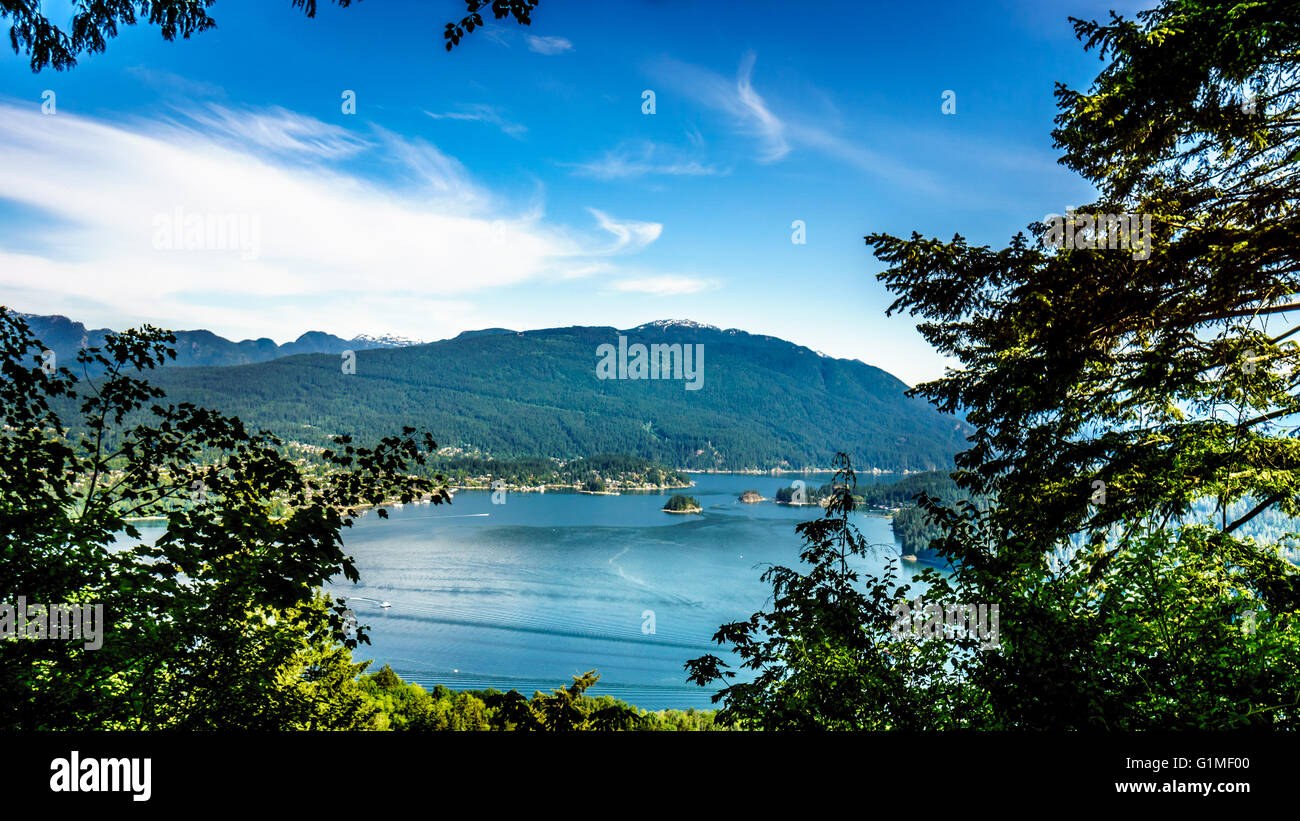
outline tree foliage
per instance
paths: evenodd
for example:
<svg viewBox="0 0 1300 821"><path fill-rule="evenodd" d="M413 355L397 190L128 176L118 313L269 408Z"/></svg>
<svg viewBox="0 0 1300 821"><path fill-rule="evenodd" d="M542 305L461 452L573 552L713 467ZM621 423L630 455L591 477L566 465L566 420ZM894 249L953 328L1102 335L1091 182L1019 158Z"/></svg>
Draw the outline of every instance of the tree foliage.
<svg viewBox="0 0 1300 821"><path fill-rule="evenodd" d="M1001 606L1000 645L976 651L952 641L910 662L883 633L892 570L858 589L840 557L861 551L849 533L844 490L816 526L804 525L806 569L772 569L773 608L717 633L758 676L722 690L726 714L762 726L1038 729L1300 727L1299 573L1291 560L1295 535L1269 543L1245 536L1246 525L1267 512L1300 513L1300 444L1295 435L1299 353L1288 318L1300 289L1300 6L1287 2L1169 0L1131 20L1113 14L1107 24L1074 20L1077 35L1109 61L1085 93L1058 86L1057 143L1064 163L1096 185L1098 200L1065 217L1075 241L1062 242L1040 221L999 249L922 237L867 236L867 242L890 268L878 276L898 296L890 310L919 316L924 337L958 366L914 390L946 411L963 413L975 429L952 477L972 498L943 500L923 494L917 503L941 535L931 545L956 568L950 576L925 573L926 599L945 605L987 603ZM1108 215L1131 215L1151 221L1150 245L1117 249ZM729 675L712 656L691 662L691 678L702 683Z"/></svg>
<svg viewBox="0 0 1300 821"><path fill-rule="evenodd" d="M499 20L511 16L521 25L531 25L531 13L537 6L540 0L466 0L467 14L458 22L447 22L444 31L445 49L449 51L459 44L465 35L484 25L484 21L480 13L483 9L490 8L495 18Z"/></svg>
<svg viewBox="0 0 1300 821"><path fill-rule="evenodd" d="M841 454L824 516L795 526L805 542L798 568L771 566L762 577L773 589L771 610L755 613L747 620L723 625L713 638L719 645L731 645L742 669L753 671L752 679L726 684L738 674L713 653L686 662L689 681L702 685L726 683L713 699L725 703L718 719L749 729L792 730L933 729L959 727L979 700L968 691L943 640L894 636L895 605L907 601L909 587L897 583L897 572L890 566L881 577L864 577L853 565L874 550L852 523L856 477L848 457Z"/></svg>
<svg viewBox="0 0 1300 821"><path fill-rule="evenodd" d="M441 481L411 474L437 446L428 434L409 427L366 448L343 437L321 455L330 470L308 474L282 454L283 442L266 432L248 430L240 420L189 404L165 404L162 392L139 376L170 354L171 334L148 326L108 337L104 346L82 350L78 364L104 376L82 381L67 367L50 368L22 319L0 307L0 602L97 603L104 605L105 634L99 650L68 640L19 640L0 643L0 726L22 728L352 727L357 696L349 649L367 640L365 628L346 629L343 603L318 598L322 584L338 575L356 581L358 572L341 539L361 507L429 495L436 504L449 500ZM132 521L149 515L166 519L165 531L154 542L144 542ZM54 408L70 402L78 409L77 434Z"/></svg>
<svg viewBox="0 0 1300 821"><path fill-rule="evenodd" d="M1100 198L1077 212L1075 227L1086 238L1104 238L1086 215L1135 214L1151 220L1149 254L1086 243L1054 247L1041 223L1000 251L953 241L871 235L866 240L892 268L879 276L899 296L891 308L923 317L922 331L937 349L962 363L952 374L916 389L941 407L965 412L976 429L954 475L961 487L994 500L989 511L923 502L945 528L942 551L959 564L956 583L966 595L1003 603L1004 647L978 673L996 705L999 726L1118 727L1298 723L1294 646L1286 637L1300 606L1300 580L1277 546L1243 537L1240 528L1265 510L1300 513L1300 451L1290 419L1299 408L1294 371L1298 353L1286 321L1300 270L1298 211L1300 9L1289 3L1171 0L1131 21L1113 14L1109 23L1074 21L1078 36L1110 61L1086 93L1059 86L1056 143L1065 163L1095 184ZM1259 605L1270 615L1244 636L1234 615ZM1207 499L1212 515L1197 516Z"/></svg>
<svg viewBox="0 0 1300 821"><path fill-rule="evenodd" d="M377 729L417 731L447 731L476 730L537 732L598 731L690 731L725 729L716 719L715 711L675 710L647 711L608 696L592 696L586 693L600 678L594 670L573 678L573 684L547 693L536 692L530 700L515 690L504 693L494 689L455 692L439 684L429 692L417 684L405 682L386 664L379 672L362 677L360 685L374 711L373 727Z"/></svg>

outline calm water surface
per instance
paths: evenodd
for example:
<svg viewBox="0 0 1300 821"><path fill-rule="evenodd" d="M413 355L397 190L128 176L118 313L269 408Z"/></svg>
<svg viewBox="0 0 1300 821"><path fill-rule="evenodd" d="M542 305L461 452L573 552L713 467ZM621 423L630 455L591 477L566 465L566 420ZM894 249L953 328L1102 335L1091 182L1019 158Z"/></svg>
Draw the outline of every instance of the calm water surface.
<svg viewBox="0 0 1300 821"><path fill-rule="evenodd" d="M518 689L526 695L571 683L570 676L596 668L602 677L592 694L610 694L647 709L709 707L712 690L685 683L684 661L710 651L730 660L710 639L720 624L745 618L770 604L770 588L758 579L768 564L795 564L801 544L793 526L818 515L822 508L793 508L766 502L747 506L736 499L748 487L770 499L795 476L694 475L695 487L689 491L704 507L700 515L672 515L659 510L672 492L605 496L570 493L506 493L505 504L492 504L491 492L459 491L451 506L408 505L383 520L371 513L344 534L347 551L356 558L362 581L333 585L332 594L347 597L360 622L370 625L371 646L359 648L357 658L375 658L371 671L388 662L401 677L429 687ZM868 540L883 547L861 567L878 571L888 562L900 563L887 518L856 514L856 523ZM811 487L829 481L829 474L804 477ZM919 572L914 564L901 563L904 580ZM646 633L648 610L653 612L654 633Z"/></svg>

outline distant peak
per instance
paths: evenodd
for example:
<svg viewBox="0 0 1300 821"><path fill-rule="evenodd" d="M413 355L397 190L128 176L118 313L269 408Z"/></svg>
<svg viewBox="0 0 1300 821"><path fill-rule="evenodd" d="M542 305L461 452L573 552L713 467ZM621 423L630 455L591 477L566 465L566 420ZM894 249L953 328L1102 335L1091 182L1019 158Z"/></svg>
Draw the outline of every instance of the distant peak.
<svg viewBox="0 0 1300 821"><path fill-rule="evenodd" d="M685 328L717 331L720 329L715 326L697 322L687 319L663 319L654 321L638 326L635 330L639 330L653 328Z"/></svg>
<svg viewBox="0 0 1300 821"><path fill-rule="evenodd" d="M403 336L387 334L378 335L366 334L360 334L353 338L350 342L366 344L373 347L405 347L425 344L424 340L416 339Z"/></svg>

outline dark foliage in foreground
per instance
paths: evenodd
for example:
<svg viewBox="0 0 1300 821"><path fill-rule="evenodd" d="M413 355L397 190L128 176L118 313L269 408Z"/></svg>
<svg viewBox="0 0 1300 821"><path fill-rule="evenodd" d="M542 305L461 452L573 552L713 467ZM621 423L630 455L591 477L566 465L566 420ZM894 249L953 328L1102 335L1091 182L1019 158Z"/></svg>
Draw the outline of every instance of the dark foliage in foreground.
<svg viewBox="0 0 1300 821"><path fill-rule="evenodd" d="M188 404L165 404L162 392L134 375L169 356L170 334L150 327L109 336L104 347L82 350L78 364L103 374L83 392L73 371L48 360L20 317L0 309L0 603L99 603L104 613L102 648L88 649L83 641L22 639L0 642L0 727L34 729L346 728L356 726L361 701L349 652L367 633L346 623L344 605L321 597L319 588L332 577L359 578L353 560L343 550L341 535L362 506L426 496L436 504L449 500L440 481L411 475L436 446L430 435L409 427L366 448L342 437L320 455L330 469L312 473L282 456L283 443L265 431L248 430L241 420ZM167 529L154 543L142 542L131 518L164 516ZM77 403L76 434L53 407Z"/></svg>
<svg viewBox="0 0 1300 821"><path fill-rule="evenodd" d="M594 670L575 678L572 685L546 693L536 692L530 700L515 690L504 693L495 689L455 691L439 685L428 691L416 684L407 684L386 664L382 669L361 679L360 685L373 710L372 729L426 731L517 731L550 732L577 731L691 731L728 729L717 721L715 711L677 710L646 711L608 696L590 696L586 691L600 679Z"/></svg>
<svg viewBox="0 0 1300 821"><path fill-rule="evenodd" d="M1056 141L1066 164L1094 182L1102 196L1063 223L1074 238L1060 243L1041 222L998 251L953 240L871 235L866 240L890 267L880 276L936 349L959 363L944 377L915 389L945 410L963 412L975 427L970 447L957 457L956 483L988 506L923 496L917 501L942 534L931 545L956 568L950 577L927 571L925 600L949 613L959 604L999 605L1000 642L986 648L952 636L941 621L936 632L894 634L889 607L906 599L889 572L858 585L849 560L867 550L846 518L852 497L841 488L821 521L803 526L805 567L769 569L773 606L716 634L758 678L723 690L724 716L748 726L865 729L1099 729L1300 727L1300 588L1295 533L1267 543L1246 536L1244 528L1267 511L1300 514L1300 444L1295 435L1299 349L1289 316L1300 284L1300 10L1293 2L1168 0L1134 20L1075 24L1078 34L1110 60L1087 94L1059 87ZM1148 217L1152 228L1138 248L1123 248L1108 214ZM689 663L690 677L703 684L730 677L720 657L706 656Z"/></svg>

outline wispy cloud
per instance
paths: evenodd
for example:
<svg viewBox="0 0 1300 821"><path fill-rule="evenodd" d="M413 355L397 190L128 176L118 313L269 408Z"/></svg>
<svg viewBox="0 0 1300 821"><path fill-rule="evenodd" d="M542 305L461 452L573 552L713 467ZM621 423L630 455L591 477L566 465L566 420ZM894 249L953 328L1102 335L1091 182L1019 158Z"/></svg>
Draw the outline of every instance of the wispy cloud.
<svg viewBox="0 0 1300 821"><path fill-rule="evenodd" d="M765 99L754 88L752 80L756 59L754 52L748 52L743 55L734 80L711 70L667 58L658 62L654 72L665 84L692 99L727 116L736 130L752 137L758 142L757 160L761 162L776 162L791 152L791 146L787 140L785 123L772 110Z"/></svg>
<svg viewBox="0 0 1300 821"><path fill-rule="evenodd" d="M728 173L713 166L702 163L698 158L672 146L667 146L648 141L622 143L596 160L571 165L576 175L606 180L641 177L648 175L687 176L710 176Z"/></svg>
<svg viewBox="0 0 1300 821"><path fill-rule="evenodd" d="M481 33L483 37L507 48L510 48L510 44L504 30L493 26L486 26L477 30L475 34Z"/></svg>
<svg viewBox="0 0 1300 821"><path fill-rule="evenodd" d="M109 315L165 323L173 327L208 327L227 335L292 337L310 328L345 334L380 330L436 338L440 324L467 314L473 294L534 280L550 281L610 268L605 259L642 250L660 236L662 224L617 218L593 209L598 233L547 222L536 203L521 213L475 181L461 163L432 144L375 128L362 137L306 116L279 109L202 108L164 120L110 121L61 113L44 117L36 106L0 102L0 154L6 158L0 196L23 223L25 230L0 232L0 292L26 310L75 314L91 323ZM237 214L256 227L256 248L203 245L203 219ZM199 218L198 246L159 245L159 232L190 218ZM382 167L392 165L392 176L361 175L356 169Z"/></svg>
<svg viewBox="0 0 1300 821"><path fill-rule="evenodd" d="M498 127L503 133L520 140L527 131L526 126L506 120L498 107L484 104L473 104L460 107L461 111L438 113L424 111L428 116L437 120L449 120L482 123Z"/></svg>
<svg viewBox="0 0 1300 821"><path fill-rule="evenodd" d="M255 146L278 152L293 153L303 157L338 159L356 154L366 147L366 142L344 128L277 107L261 111L231 108L217 104L209 104L206 108L188 109L183 114L191 121L202 126L208 134L229 137L241 147Z"/></svg>
<svg viewBox="0 0 1300 821"><path fill-rule="evenodd" d="M788 130L792 140L799 145L822 153L865 172L896 184L936 194L944 193L947 189L937 180L932 172L908 166L880 152L875 151L855 141L835 134L821 128L801 123L790 123Z"/></svg>
<svg viewBox="0 0 1300 821"><path fill-rule="evenodd" d="M752 77L756 56L753 52L747 52L743 57L739 66L736 85L737 99L743 113L752 123L764 142L765 152L761 159L768 162L777 160L789 153L790 147L785 138L785 124L772 113L763 99L753 88Z"/></svg>
<svg viewBox="0 0 1300 821"><path fill-rule="evenodd" d="M649 277L623 280L611 285L613 290L624 293L640 293L655 296L679 296L697 293L716 287L716 283L709 280L699 279L691 277L671 275L661 275Z"/></svg>
<svg viewBox="0 0 1300 821"><path fill-rule="evenodd" d="M594 208L587 209L596 217L599 227L615 236L615 244L606 247L597 253L608 254L622 253L641 249L658 239L662 232L663 226L659 223L625 220L617 220Z"/></svg>
<svg viewBox="0 0 1300 821"><path fill-rule="evenodd" d="M192 99L213 98L223 98L227 95L223 87L204 81L196 81L168 71L138 65L126 67L126 72L147 85L169 95L184 96Z"/></svg>
<svg viewBox="0 0 1300 821"><path fill-rule="evenodd" d="M573 45L571 41L562 37L551 37L531 35L526 35L526 41L530 50L543 55L556 55L573 50Z"/></svg>
<svg viewBox="0 0 1300 821"><path fill-rule="evenodd" d="M761 163L774 163L787 158L799 150L811 150L885 179L914 188L939 193L946 190L929 171L910 167L849 137L816 123L824 119L783 110L769 102L755 87L753 80L757 58L754 52L746 52L741 58L734 81L715 71L669 59L659 60L652 72L668 85L705 106L726 116L737 131L756 139L757 149L753 159Z"/></svg>

